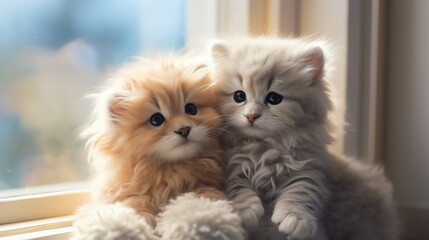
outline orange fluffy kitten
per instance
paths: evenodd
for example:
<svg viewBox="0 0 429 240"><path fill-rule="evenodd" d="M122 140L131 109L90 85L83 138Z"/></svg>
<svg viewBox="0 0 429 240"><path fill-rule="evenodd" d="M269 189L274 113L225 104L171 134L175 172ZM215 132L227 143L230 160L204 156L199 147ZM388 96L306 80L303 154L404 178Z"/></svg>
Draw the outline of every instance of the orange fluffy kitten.
<svg viewBox="0 0 429 240"><path fill-rule="evenodd" d="M94 198L98 202L111 203L119 201L137 210L152 226L156 225L155 219L161 208L167 204L169 200L183 193L192 192L210 198L223 199L224 169L217 140L221 120L214 108L216 104L213 85L208 75L207 66L186 58L175 58L172 57L154 60L142 60L125 67L113 78L113 82L100 93L94 95L96 103L90 126L82 133L88 140L89 158L96 171Z"/></svg>

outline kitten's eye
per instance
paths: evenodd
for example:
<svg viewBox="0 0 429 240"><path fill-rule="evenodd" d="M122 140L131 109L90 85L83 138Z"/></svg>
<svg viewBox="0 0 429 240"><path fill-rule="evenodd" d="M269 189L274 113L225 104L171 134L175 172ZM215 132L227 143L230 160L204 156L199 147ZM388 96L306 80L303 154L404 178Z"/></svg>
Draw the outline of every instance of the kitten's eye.
<svg viewBox="0 0 429 240"><path fill-rule="evenodd" d="M197 113L197 109L195 105L191 103L187 104L185 106L185 112L188 114L192 115L196 115Z"/></svg>
<svg viewBox="0 0 429 240"><path fill-rule="evenodd" d="M152 115L150 119L150 122L152 125L157 127L163 124L165 120L164 116L160 113L156 113Z"/></svg>
<svg viewBox="0 0 429 240"><path fill-rule="evenodd" d="M272 105L276 105L282 102L283 98L283 96L275 92L269 92L266 97L265 101L270 104Z"/></svg>
<svg viewBox="0 0 429 240"><path fill-rule="evenodd" d="M245 101L246 100L246 96L245 92L244 92L240 90L234 92L234 97L233 97L235 102L240 103Z"/></svg>

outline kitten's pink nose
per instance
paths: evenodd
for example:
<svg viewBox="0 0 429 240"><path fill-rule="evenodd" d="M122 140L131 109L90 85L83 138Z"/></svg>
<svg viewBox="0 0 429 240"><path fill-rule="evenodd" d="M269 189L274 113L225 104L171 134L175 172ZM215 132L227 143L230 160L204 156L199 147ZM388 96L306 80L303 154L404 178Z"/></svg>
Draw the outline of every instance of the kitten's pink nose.
<svg viewBox="0 0 429 240"><path fill-rule="evenodd" d="M247 114L245 115L248 121L248 122L253 123L257 120L256 119L260 117L262 115L256 114Z"/></svg>
<svg viewBox="0 0 429 240"><path fill-rule="evenodd" d="M191 129L192 128L188 126L185 126L181 127L175 131L174 132L179 135L180 135L184 138L186 138L188 136Z"/></svg>

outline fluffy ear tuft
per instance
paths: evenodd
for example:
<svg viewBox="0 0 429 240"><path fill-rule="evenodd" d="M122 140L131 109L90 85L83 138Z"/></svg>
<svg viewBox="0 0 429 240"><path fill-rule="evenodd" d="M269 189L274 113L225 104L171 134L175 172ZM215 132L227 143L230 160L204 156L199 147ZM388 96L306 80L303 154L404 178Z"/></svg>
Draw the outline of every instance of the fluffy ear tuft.
<svg viewBox="0 0 429 240"><path fill-rule="evenodd" d="M210 50L212 59L216 62L219 62L229 58L230 52L230 47L228 43L222 40L218 40L212 44Z"/></svg>
<svg viewBox="0 0 429 240"><path fill-rule="evenodd" d="M192 70L195 77L199 79L203 79L207 77L209 73L209 68L207 64L203 63L199 63L195 65Z"/></svg>
<svg viewBox="0 0 429 240"><path fill-rule="evenodd" d="M324 55L322 48L318 47L313 47L305 52L300 58L301 60L304 64L306 68L308 68L312 75L312 83L314 83L319 80L323 77L324 63L325 62Z"/></svg>
<svg viewBox="0 0 429 240"><path fill-rule="evenodd" d="M125 106L125 97L121 95L117 94L114 94L109 103L109 113L112 118L116 118L122 116L124 113L126 109Z"/></svg>

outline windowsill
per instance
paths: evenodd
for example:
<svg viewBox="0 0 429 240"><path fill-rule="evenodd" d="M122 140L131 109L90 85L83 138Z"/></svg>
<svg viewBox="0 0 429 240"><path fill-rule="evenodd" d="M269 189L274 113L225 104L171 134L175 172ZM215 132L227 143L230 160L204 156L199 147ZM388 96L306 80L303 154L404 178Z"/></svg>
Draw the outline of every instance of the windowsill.
<svg viewBox="0 0 429 240"><path fill-rule="evenodd" d="M73 216L65 216L61 217L37 220L9 224L5 224L0 226L0 237L3 239L42 239L40 238L47 239L51 238L54 239L68 239L72 230Z"/></svg>
<svg viewBox="0 0 429 240"><path fill-rule="evenodd" d="M68 216L73 215L77 208L78 208L89 201L89 192L88 185L84 186L81 184L79 185L74 185L74 188L56 188L56 191L40 191L37 193L31 194L27 192L28 194L17 195L12 197L0 198L0 210L1 214L0 219L0 227L4 224L9 224L25 222L42 219L48 219L56 217ZM4 197L3 193L1 196Z"/></svg>
<svg viewBox="0 0 429 240"><path fill-rule="evenodd" d="M34 232L23 234L15 235L7 237L1 238L4 240L34 240L38 239L49 240L59 240L63 239L66 240L70 239L72 230L72 227L63 227L65 228L60 228L56 229L41 231Z"/></svg>
<svg viewBox="0 0 429 240"><path fill-rule="evenodd" d="M47 186L39 188L12 190L8 192L1 192L0 205L0 239L69 239L72 230L73 216L76 210L83 205L90 201L90 197L88 183L73 183L73 184L57 186Z"/></svg>

